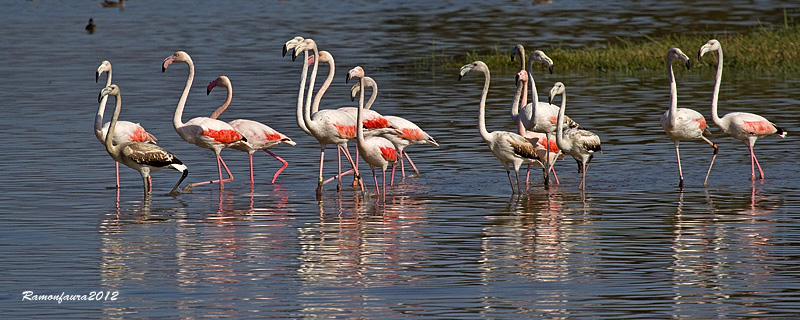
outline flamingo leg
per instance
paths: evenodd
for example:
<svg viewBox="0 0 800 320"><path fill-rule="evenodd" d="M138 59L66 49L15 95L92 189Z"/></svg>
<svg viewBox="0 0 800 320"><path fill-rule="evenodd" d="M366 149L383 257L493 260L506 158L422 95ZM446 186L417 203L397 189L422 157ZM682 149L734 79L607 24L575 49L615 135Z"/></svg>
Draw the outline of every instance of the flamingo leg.
<svg viewBox="0 0 800 320"><path fill-rule="evenodd" d="M347 159L350 163L353 169L354 173L354 181L358 180L358 184L362 193L364 190L364 185L359 173L357 163L354 163L353 159L348 150L345 147L344 151L344 153Z"/></svg>
<svg viewBox="0 0 800 320"><path fill-rule="evenodd" d="M401 151L399 159L401 170L401 181L404 181L405 176L404 165L403 156ZM395 165L393 163L393 169Z"/></svg>
<svg viewBox="0 0 800 320"><path fill-rule="evenodd" d="M403 151L403 155L404 153L408 161L414 170L416 175L419 175L419 172L417 168L411 159L407 152Z"/></svg>
<svg viewBox="0 0 800 320"><path fill-rule="evenodd" d="M147 197L149 193L148 184L148 180L147 175L143 172L141 172L143 183L144 192L144 196Z"/></svg>
<svg viewBox="0 0 800 320"><path fill-rule="evenodd" d="M119 178L119 163L115 161L116 177L116 183L115 188L121 188Z"/></svg>
<svg viewBox="0 0 800 320"><path fill-rule="evenodd" d="M218 169L219 180L209 181L205 181L191 184L185 187L183 191L188 191L197 186L209 184L220 183L220 190L224 190L224 182L230 182L234 180L232 174L227 166L222 159L220 155L217 155L217 159ZM222 180L222 168L224 167L229 177L230 178Z"/></svg>
<svg viewBox="0 0 800 320"><path fill-rule="evenodd" d="M550 146L549 148L550 141L552 141L551 137L551 133L546 133L547 144L546 147L547 152L546 155L546 162L544 176L544 181L545 187L549 186L550 182L549 177L549 172L552 167L552 166L550 158Z"/></svg>
<svg viewBox="0 0 800 320"><path fill-rule="evenodd" d="M357 173L359 164L358 162L359 156L359 152L358 148L356 148L355 165L354 169ZM358 183L358 178L360 178L356 175L354 178L352 185L354 188ZM347 152L348 152L349 155L349 149Z"/></svg>
<svg viewBox="0 0 800 320"><path fill-rule="evenodd" d="M751 157L751 180L755 180L755 177L753 165L754 162L759 171L760 177L759 179L764 179L764 175L763 171L758 162L757 158L754 153L752 144L749 148L750 153Z"/></svg>
<svg viewBox="0 0 800 320"><path fill-rule="evenodd" d="M250 179L250 184L251 186L254 185L253 165L253 155L252 153L248 153L249 157Z"/></svg>
<svg viewBox="0 0 800 320"><path fill-rule="evenodd" d="M526 179L525 177L526 185L526 189L528 189L529 185L530 173L530 169L531 165L530 162L527 166L526 173Z"/></svg>
<svg viewBox="0 0 800 320"><path fill-rule="evenodd" d="M515 193L514 185L513 184L510 173L510 169L506 169L508 178L510 185L510 186L512 190L512 194Z"/></svg>
<svg viewBox="0 0 800 320"><path fill-rule="evenodd" d="M680 176L679 187L681 189L683 189L684 183L683 175L682 172L682 168L680 158L679 147L679 143L677 142L675 142L675 147L677 159L678 166L679 168L679 178Z"/></svg>
<svg viewBox="0 0 800 320"><path fill-rule="evenodd" d="M560 183L557 177L554 167L551 167L551 171L552 173L556 184L560 184Z"/></svg>
<svg viewBox="0 0 800 320"><path fill-rule="evenodd" d="M392 164L392 168L391 177L390 185L393 185L394 183L394 176L396 165L397 164ZM402 165L402 157L401 159L401 167Z"/></svg>
<svg viewBox="0 0 800 320"><path fill-rule="evenodd" d="M340 179L340 176L336 175L332 177L325 180L324 180L323 184L326 184L334 180ZM344 176L353 173L354 171L353 169L349 169L341 174L341 176Z"/></svg>
<svg viewBox="0 0 800 320"><path fill-rule="evenodd" d="M385 167L382 171L383 177L382 181L383 187L382 185L383 190L383 194L382 196L384 204L385 204L386 188L386 172Z"/></svg>
<svg viewBox="0 0 800 320"><path fill-rule="evenodd" d="M373 175L377 195L380 196L381 194L377 180L376 173L375 175L374 167L371 167L371 168ZM385 184L385 179L384 182Z"/></svg>
<svg viewBox="0 0 800 320"><path fill-rule="evenodd" d="M322 192L323 186L323 170L325 147L324 145L321 145L321 148L319 168L318 185L316 189L316 194L318 198L320 197Z"/></svg>
<svg viewBox="0 0 800 320"><path fill-rule="evenodd" d="M264 149L264 151L271 155L282 163L281 167L274 175L271 183L275 184L274 183L279 174L288 166L288 162L266 149ZM252 177L252 172L251 175Z"/></svg>
<svg viewBox="0 0 800 320"><path fill-rule="evenodd" d="M704 181L704 186L707 186L707 181L712 167L715 159L718 153L718 146L705 137L701 136L702 139L708 143L714 148L714 152Z"/></svg>
<svg viewBox="0 0 800 320"><path fill-rule="evenodd" d="M337 191L341 191L341 176L342 178L341 169L341 154L342 148L341 146L337 146L337 166L338 164L337 175L338 179L337 184Z"/></svg>

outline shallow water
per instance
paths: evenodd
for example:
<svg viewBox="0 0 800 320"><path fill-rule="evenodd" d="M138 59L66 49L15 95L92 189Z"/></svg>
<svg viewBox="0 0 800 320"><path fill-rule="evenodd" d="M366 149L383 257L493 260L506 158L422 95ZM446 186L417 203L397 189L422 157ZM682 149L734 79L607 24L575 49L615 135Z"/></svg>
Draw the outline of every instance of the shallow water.
<svg viewBox="0 0 800 320"><path fill-rule="evenodd" d="M523 2L483 6L481 2L339 3L335 6L300 1L211 3L128 1L124 10L103 8L95 1L68 3L41 0L0 4L0 14L7 25L1 38L8 58L0 68L6 86L0 93L4 109L1 166L6 182L0 195L4 220L0 227L0 310L9 318L197 318L201 317L494 318L775 318L800 313L798 206L797 132L798 78L792 75L743 73L727 67L720 99L721 112L755 111L789 130L789 137L760 139L755 149L768 179L750 183L747 147L711 128L720 150L707 189L701 185L712 149L701 143L681 143L686 189L678 191L674 148L657 122L669 102L665 72L560 74L535 73L541 100L556 80L567 84L568 114L602 138L604 152L593 159L584 193L575 188L580 179L570 158L555 164L561 184L543 191L539 171L534 169L529 192L511 196L507 176L477 134L477 105L483 78L472 75L456 82L458 70L428 72L411 68L415 60L439 49L454 54L522 43L531 48L548 45L592 46L617 37L655 36L669 32L733 31L759 24L782 24L784 11L796 20L799 6L791 2L733 1L709 8L701 3L677 1L607 2L558 1L546 7ZM407 149L422 173L390 187L385 202L376 202L371 177L366 173L367 196L351 188L348 178L341 193L329 183L320 202L314 196L319 157L318 143L297 129L294 114L300 64L279 54L284 42L297 34L311 38L337 58L337 76L324 101L328 107L352 106L344 72L359 64L381 87L375 110L409 118L437 139L441 147L413 146ZM225 73L235 86L233 103L222 119L248 118L261 121L293 138L297 145L271 149L290 163L274 185L269 182L279 163L264 153L256 153L256 185L249 186L246 154L232 150L222 154L237 179L222 191L208 186L174 197L164 195L180 175L174 170L154 173L155 194L144 202L138 172L121 168L122 189L113 189L113 163L94 137L91 126L101 85L90 81L101 60L110 60L124 99L122 119L140 122L190 168L189 183L216 177L213 153L182 142L169 123L187 74L185 65L177 64L160 74L160 61L177 50L190 52L198 70L183 120L208 115L225 99L221 93L202 94L208 82ZM707 115L714 75L708 71L676 70L680 104ZM514 130L507 110L514 88L511 72L495 72L486 112L488 130ZM114 301L23 301L24 290L39 294L88 295L91 291L118 292ZM335 173L334 149L326 150L325 177ZM99 27L91 36L82 29L90 16ZM691 58L702 43L683 49Z"/></svg>

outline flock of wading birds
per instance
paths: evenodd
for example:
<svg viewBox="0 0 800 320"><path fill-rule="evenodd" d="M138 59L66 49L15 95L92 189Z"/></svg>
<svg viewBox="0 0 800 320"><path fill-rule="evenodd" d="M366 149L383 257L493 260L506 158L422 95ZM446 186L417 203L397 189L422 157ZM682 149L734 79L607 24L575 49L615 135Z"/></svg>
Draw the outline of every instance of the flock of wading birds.
<svg viewBox="0 0 800 320"><path fill-rule="evenodd" d="M320 166L316 193L320 196L325 183L337 179L337 190L341 190L341 177L354 172L354 183L364 192L364 185L358 171L358 154L371 167L377 195L386 194L386 168L391 163L393 184L395 163L401 162L401 173L404 178L403 155L419 174L404 147L415 144L438 145L434 139L412 122L399 117L383 116L369 108L376 99L377 85L359 65L348 71L347 81L358 79L351 91L351 98L359 97L358 107L319 110L320 101L333 79L335 67L333 58L328 51L319 51L314 40L295 37L284 44L283 55L290 51L293 62L302 52L304 58L297 104L297 125L320 142ZM600 138L565 115L566 103L565 85L558 81L549 92L549 101L540 103L532 74L533 62L543 63L552 74L553 62L544 52L537 50L531 53L526 66L524 47L516 44L511 53L512 62L518 55L521 69L517 75L517 88L511 110L512 119L517 123L517 133L504 131L488 132L485 126L485 104L490 82L490 71L484 62L476 61L460 68L459 80L472 71L482 72L485 79L479 105L479 134L506 169L512 192L522 192L518 171L522 164L528 164L527 184L531 163L542 166L545 188L550 184L550 171L558 184L553 164L558 157L571 156L577 161L582 178L578 188L584 190L587 169L595 152L601 152ZM189 184L183 191L188 191L199 185L218 183L221 189L234 178L219 153L228 147L249 153L250 159L250 180L253 185L252 154L262 149L283 163L272 179L273 184L288 163L267 149L282 144L295 145L291 138L255 121L240 118L227 123L217 119L230 104L232 97L232 87L229 79L222 75L208 85L207 94L216 86L227 88L227 100L209 117L197 117L183 123L182 114L194 77L194 64L187 52L179 51L163 60L162 72L174 63L187 63L189 74L173 118L174 128L185 141L215 151L218 169L218 180ZM96 72L96 81L103 72L108 74L106 86L99 94L99 106L94 125L96 135L114 160L140 172L143 180L145 197L150 194L152 187L150 172L170 167L183 173L169 194L174 194L188 174L188 169L176 156L155 144L155 137L147 132L137 123L118 120L121 109L120 88L111 83L111 64L104 60ZM759 172L759 178L763 180L764 174L753 151L753 145L758 138L773 135L785 137L786 131L759 115L741 112L730 113L720 118L716 112L723 65L722 47L717 40L710 40L699 49L698 60L707 52L717 51L718 64L711 105L712 121L726 134L744 142L749 149L751 164L751 180L756 179L755 166ZM683 188L683 176L680 161L679 145L680 141L701 140L713 147L714 151L704 182L705 186L718 151L718 146L703 135L709 132L703 115L691 109L677 107L677 95L672 63L678 59L689 69L689 57L676 47L667 51L666 64L670 86L670 106L661 118L662 127L675 144L680 180L679 187ZM336 144L339 161L338 175L323 181L323 164L325 148L329 144ZM313 90L319 62L326 62L331 70L315 96ZM110 123L102 123L108 95L116 97L116 107ZM352 159L346 143L354 138L357 142L356 159ZM341 152L353 168L343 173L341 169ZM375 166L383 171L383 191L378 185ZM371 99L364 105L366 87L372 87ZM306 88L308 68L313 65L307 93ZM531 89L533 101L527 104L528 85ZM551 104L558 94L561 100L559 106ZM516 177L516 189L510 171L513 167ZM223 167L229 177L223 180ZM117 164L117 187L119 187L119 173Z"/></svg>

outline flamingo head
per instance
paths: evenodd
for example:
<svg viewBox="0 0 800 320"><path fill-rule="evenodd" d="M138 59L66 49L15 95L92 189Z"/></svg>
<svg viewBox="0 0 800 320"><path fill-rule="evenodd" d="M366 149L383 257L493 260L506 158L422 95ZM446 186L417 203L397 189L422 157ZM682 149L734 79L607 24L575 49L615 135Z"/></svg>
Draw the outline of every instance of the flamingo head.
<svg viewBox="0 0 800 320"><path fill-rule="evenodd" d="M706 53L710 51L721 50L721 46L718 40L714 39L711 39L705 44L700 48L698 55L698 60Z"/></svg>
<svg viewBox="0 0 800 320"><path fill-rule="evenodd" d="M552 102L555 96L559 94L563 94L565 91L565 85L561 82L556 82L551 90L550 89L549 95L549 99L548 103L552 104Z"/></svg>
<svg viewBox="0 0 800 320"><path fill-rule="evenodd" d="M349 83L350 79L353 78L363 79L365 75L364 69L360 66L357 66L348 71L348 75L346 79L346 83Z"/></svg>
<svg viewBox="0 0 800 320"><path fill-rule="evenodd" d="M96 82L100 81L99 80L99 76L104 72L111 72L111 65L109 61L105 60L100 64L96 72Z"/></svg>
<svg viewBox="0 0 800 320"><path fill-rule="evenodd" d="M516 76L516 81L518 87L521 84L525 84L528 80L528 74L526 70L522 70L518 72Z"/></svg>
<svg viewBox="0 0 800 320"><path fill-rule="evenodd" d="M549 70L550 74L553 74L553 62L543 51L539 50L535 50L531 55L529 59L531 63L534 62L545 64Z"/></svg>
<svg viewBox="0 0 800 320"><path fill-rule="evenodd" d="M179 62L188 63L192 61L191 57L185 52L183 51L178 51L164 59L162 66L162 73L163 71L164 73L168 66L172 64L172 63Z"/></svg>
<svg viewBox="0 0 800 320"><path fill-rule="evenodd" d="M116 84L112 84L102 89L98 97L98 102L100 102L101 101L103 97L105 97L109 95L119 96L120 92L119 88Z"/></svg>
<svg viewBox="0 0 800 320"><path fill-rule="evenodd" d="M283 51L282 56L285 56L288 51L294 49L298 43L302 42L305 39L299 36L296 36L296 37L286 42L283 47Z"/></svg>
<svg viewBox="0 0 800 320"><path fill-rule="evenodd" d="M211 81L207 87L207 95L210 94L211 90L215 87L220 86L228 88L230 88L230 83L231 85L229 78L226 76L222 75L215 79L215 80Z"/></svg>
<svg viewBox="0 0 800 320"><path fill-rule="evenodd" d="M678 48L671 48L668 52L666 57L667 61L668 64L672 62L674 59L679 59L683 61L688 71L690 68L690 62L689 57Z"/></svg>
<svg viewBox="0 0 800 320"><path fill-rule="evenodd" d="M524 63L524 48L522 44L517 44L512 48L511 55L511 61L513 62L516 56L518 55L523 61Z"/></svg>
<svg viewBox="0 0 800 320"><path fill-rule="evenodd" d="M488 73L488 68L484 62L482 61L475 61L472 63L468 64L461 67L459 75L459 81L468 73L474 70L481 71L487 73Z"/></svg>
<svg viewBox="0 0 800 320"><path fill-rule="evenodd" d="M311 50L315 50L316 52L317 46L313 39L304 39L304 40L300 42L295 46L293 55L292 56L292 60L295 61L296 57L302 52Z"/></svg>

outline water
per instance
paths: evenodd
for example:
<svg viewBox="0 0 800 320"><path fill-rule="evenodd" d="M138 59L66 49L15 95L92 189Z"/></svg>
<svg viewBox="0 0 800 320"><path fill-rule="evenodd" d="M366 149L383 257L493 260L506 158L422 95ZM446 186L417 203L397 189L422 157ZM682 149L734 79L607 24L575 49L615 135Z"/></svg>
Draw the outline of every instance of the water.
<svg viewBox="0 0 800 320"><path fill-rule="evenodd" d="M128 1L124 10L104 8L97 1L61 2L39 0L2 3L3 33L0 37L7 58L0 68L4 84L0 167L4 173L0 231L0 309L8 318L224 318L287 317L407 318L785 318L800 312L798 209L797 129L798 81L794 75L742 73L727 67L720 102L721 113L753 110L789 130L787 139L766 138L755 146L768 179L751 183L746 147L712 127L720 152L707 189L701 183L712 150L701 142L681 144L687 187L679 193L673 147L657 123L669 100L664 71L636 73L535 74L541 94L557 80L567 84L569 115L601 136L604 152L592 161L585 193L575 189L580 178L571 159L556 163L561 184L545 191L535 169L530 192L511 196L505 173L480 139L475 125L482 78L472 75L457 83L457 70L423 72L411 66L434 51L454 54L514 46L595 46L618 37L638 38L676 32L731 32L761 24L782 24L784 15L797 20L799 6L793 2L735 1L711 6L695 2L557 1L549 6L534 6L528 1L485 6L482 2L343 3L238 1L230 3ZM390 188L384 204L347 186L341 193L329 184L320 203L314 199L319 147L296 127L294 113L300 64L280 55L282 44L297 34L312 38L337 58L337 76L324 101L328 107L351 105L343 74L354 65L362 65L381 87L376 110L412 119L437 139L441 147L414 146L407 148L422 173ZM122 118L141 123L190 167L189 183L214 178L216 170L212 153L181 141L169 123L187 73L185 65L172 65L164 75L159 72L162 59L178 50L190 52L198 68L184 118L209 115L223 100L222 94L202 95L208 82L225 73L236 87L233 104L222 117L260 120L295 139L297 146L271 149L291 164L274 185L268 182L279 163L264 153L255 155L257 184L248 186L246 155L235 150L222 153L237 179L222 192L206 186L176 197L164 196L179 175L172 170L154 173L155 195L143 202L138 172L121 168L122 190L108 189L113 183L113 163L90 131L100 85L91 81L101 60L110 60L124 99ZM680 103L707 115L713 76L708 70L676 70ZM487 113L488 130L514 130L507 111L513 91L512 73L494 72ZM116 292L114 301L23 301L24 290L39 295L87 295L93 292ZM326 177L334 173L333 149L327 149ZM91 16L99 28L91 36L82 29Z"/></svg>

